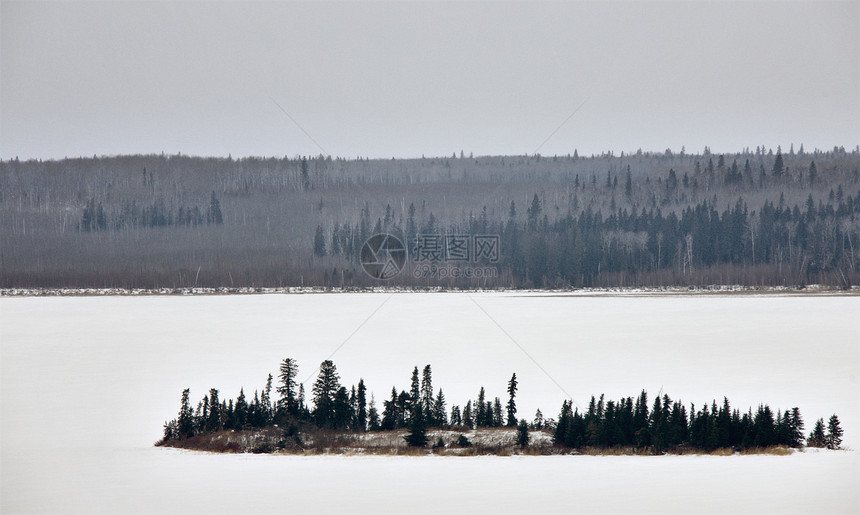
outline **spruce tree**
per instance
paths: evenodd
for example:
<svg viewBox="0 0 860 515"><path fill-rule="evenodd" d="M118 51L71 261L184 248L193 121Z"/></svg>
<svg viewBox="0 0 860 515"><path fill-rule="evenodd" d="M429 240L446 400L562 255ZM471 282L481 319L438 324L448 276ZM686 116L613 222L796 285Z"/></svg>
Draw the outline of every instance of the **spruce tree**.
<svg viewBox="0 0 860 515"><path fill-rule="evenodd" d="M458 405L453 405L451 409L450 422L451 426L458 426L463 424L462 418L461 411Z"/></svg>
<svg viewBox="0 0 860 515"><path fill-rule="evenodd" d="M319 427L332 427L336 424L335 415L335 398L341 387L339 381L340 379L335 366L331 360L326 360L321 363L318 377L313 387L314 413L314 420ZM348 404L348 393L346 401Z"/></svg>
<svg viewBox="0 0 860 515"><path fill-rule="evenodd" d="M215 432L221 430L220 411L220 407L218 397L218 389L211 388L209 396L209 412L206 424L206 430L209 432Z"/></svg>
<svg viewBox="0 0 860 515"><path fill-rule="evenodd" d="M220 203L218 199L215 195L215 191L212 191L210 199L210 204L207 210L207 223L219 225L223 224L223 218L222 213L220 207Z"/></svg>
<svg viewBox="0 0 860 515"><path fill-rule="evenodd" d="M322 226L318 225L315 232L314 241L314 255L318 257L324 257L326 254L326 249L325 238Z"/></svg>
<svg viewBox="0 0 860 515"><path fill-rule="evenodd" d="M773 165L772 171L775 178L781 178L784 168L783 157L779 148Z"/></svg>
<svg viewBox="0 0 860 515"><path fill-rule="evenodd" d="M533 423L534 429L540 430L543 429L545 422L543 415L540 409L537 409L535 415Z"/></svg>
<svg viewBox="0 0 860 515"><path fill-rule="evenodd" d="M375 399L372 393L371 396L367 413L368 423L368 430L373 431L379 430L381 425L378 412L375 403Z"/></svg>
<svg viewBox="0 0 860 515"><path fill-rule="evenodd" d="M333 417L330 426L335 429L341 430L349 428L353 426L353 420L355 416L349 393L345 387L341 386L335 393L333 404Z"/></svg>
<svg viewBox="0 0 860 515"><path fill-rule="evenodd" d="M299 415L306 418L308 415L308 410L306 406L305 399L305 393L304 386L301 382L299 385L298 395L296 400L297 402L297 410Z"/></svg>
<svg viewBox="0 0 860 515"><path fill-rule="evenodd" d="M825 424L823 419L818 419L815 424L814 427L807 440L807 446L817 448L825 447L826 443L826 439Z"/></svg>
<svg viewBox="0 0 860 515"><path fill-rule="evenodd" d="M475 423L472 411L472 403L470 399L464 407L462 415L462 421L465 426L469 428L475 428Z"/></svg>
<svg viewBox="0 0 860 515"><path fill-rule="evenodd" d="M190 389L187 388L183 390L181 398L181 406L177 420L178 430L178 436L180 439L189 438L194 435L194 417L189 398L190 396Z"/></svg>
<svg viewBox="0 0 860 515"><path fill-rule="evenodd" d="M828 449L839 449L842 441L843 430L840 426L840 423L836 414L833 414L828 421L827 432L825 439L825 444Z"/></svg>
<svg viewBox="0 0 860 515"><path fill-rule="evenodd" d="M234 408L234 429L239 430L243 430L248 422L248 406L243 389L244 388L240 388L240 393L236 400Z"/></svg>
<svg viewBox="0 0 860 515"><path fill-rule="evenodd" d="M261 396L261 408L263 419L264 419L263 424L268 425L272 423L272 409L271 394L273 378L271 374L268 374L267 381Z"/></svg>
<svg viewBox="0 0 860 515"><path fill-rule="evenodd" d="M302 189L306 191L310 188L310 179L309 174L308 163L307 158L303 157L300 164L301 179L302 185Z"/></svg>
<svg viewBox="0 0 860 515"><path fill-rule="evenodd" d="M414 447L425 447L427 443L426 425L421 408L413 411L410 421L409 433L404 438L409 446Z"/></svg>
<svg viewBox="0 0 860 515"><path fill-rule="evenodd" d="M444 427L447 423L446 402L442 389L440 387L432 408L432 426Z"/></svg>
<svg viewBox="0 0 860 515"><path fill-rule="evenodd" d="M177 431L177 422L175 419L164 423L163 430L163 437L162 441L165 442L176 438L178 434Z"/></svg>
<svg viewBox="0 0 860 515"><path fill-rule="evenodd" d="M414 412L420 410L420 396L419 375L417 366L415 366L412 373L410 392L409 404L407 408L409 413L408 414L410 418L414 416Z"/></svg>
<svg viewBox="0 0 860 515"><path fill-rule="evenodd" d="M296 393L296 379L298 372L298 365L295 359L289 358L285 358L280 365L279 384L277 390L280 396L278 403L278 412L284 412L292 416L298 415L298 405Z"/></svg>
<svg viewBox="0 0 860 515"><path fill-rule="evenodd" d="M789 437L789 446L795 448L802 447L804 442L804 435L803 431L805 426L798 407L794 407L788 415L789 419L789 429L788 433Z"/></svg>
<svg viewBox="0 0 860 515"><path fill-rule="evenodd" d="M397 426L398 415L397 412L397 392L395 387L392 387L391 396L390 400L383 401L383 414L381 424L381 429L386 430L394 430Z"/></svg>
<svg viewBox="0 0 860 515"><path fill-rule="evenodd" d="M632 178L630 166L628 164L627 168L625 184L625 196L629 199L632 195Z"/></svg>
<svg viewBox="0 0 860 515"><path fill-rule="evenodd" d="M410 413L413 407L412 398L409 394L404 391L401 391L396 400L397 412L397 417L396 426L399 428L404 427L408 427L408 423L411 417Z"/></svg>
<svg viewBox="0 0 860 515"><path fill-rule="evenodd" d="M516 415L517 411L515 399L518 383L514 372L508 383L507 391L509 395L509 400L506 407L507 411L507 426L512 427L516 426L517 422Z"/></svg>
<svg viewBox="0 0 860 515"><path fill-rule="evenodd" d="M554 432L553 441L556 445L567 445L567 440L566 438L571 421L572 416L571 411L571 401L565 400L562 405ZM594 400L592 396L592 401Z"/></svg>
<svg viewBox="0 0 860 515"><path fill-rule="evenodd" d="M433 418L433 399L432 376L431 366L429 364L424 367L422 377L420 389L420 406L424 413L425 419L428 425L432 426L436 424Z"/></svg>
<svg viewBox="0 0 860 515"><path fill-rule="evenodd" d="M359 379L358 388L356 398L357 403L356 414L356 424L358 431L363 432L367 430L368 416L366 398L366 388L363 379Z"/></svg>
<svg viewBox="0 0 860 515"><path fill-rule="evenodd" d="M529 430L527 421L525 419L521 419L517 428L517 445L524 448L529 445Z"/></svg>
<svg viewBox="0 0 860 515"><path fill-rule="evenodd" d="M502 425L503 421L502 409L501 404L499 397L495 397L492 407L492 414L491 425L494 427L498 427Z"/></svg>
<svg viewBox="0 0 860 515"><path fill-rule="evenodd" d="M479 393L476 409L477 410L476 417L476 427L481 427L491 425L487 423L488 418L487 410L485 402L485 392L483 387L481 387Z"/></svg>

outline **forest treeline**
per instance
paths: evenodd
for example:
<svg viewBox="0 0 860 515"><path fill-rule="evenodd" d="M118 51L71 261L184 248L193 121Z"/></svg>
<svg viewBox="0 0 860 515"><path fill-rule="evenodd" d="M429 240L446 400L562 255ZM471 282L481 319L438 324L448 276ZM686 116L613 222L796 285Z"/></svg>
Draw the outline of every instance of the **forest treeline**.
<svg viewBox="0 0 860 515"><path fill-rule="evenodd" d="M799 286L818 283L846 289L860 280L860 218L860 150L767 149L763 146L727 154L677 152L550 156L457 156L398 160L315 157L226 159L159 155L79 158L54 161L0 160L0 287L105 287L136 288L325 286L330 287L398 286L505 287L704 286L714 284L761 286ZM430 235L442 237L489 235L499 238L498 259L476 263L446 262L444 250L438 257L438 266L480 265L495 268L493 275L432 277L415 272L422 265L418 237ZM371 235L386 232L400 238L410 253L404 271L384 283L362 272L360 250Z"/></svg>
<svg viewBox="0 0 860 515"><path fill-rule="evenodd" d="M506 427L517 428L517 442L522 448L529 445L529 430L552 432L554 445L560 449L595 449L634 448L641 452L655 453L696 451L707 452L723 449L738 451L776 446L840 448L843 431L837 416L817 420L808 436L804 434L805 424L798 407L774 412L766 403L744 413L731 407L727 398L687 410L685 404L666 395L656 396L649 410L648 392L615 401L592 397L587 408L582 411L570 399L563 402L557 419L545 418L539 408L531 421L518 417L516 398L519 385L515 372L507 383L505 403L498 397L490 400L482 386L475 399L448 408L442 388L434 389L431 365L426 365L420 374L417 365L412 371L409 390L392 387L390 398L383 401L381 414L363 379L349 389L340 383L340 377L333 362L328 360L322 362L309 399L305 398L304 384L297 383L298 365L293 358L285 358L280 365L277 386L270 373L262 391L255 391L252 399L248 399L241 388L237 399L225 399L213 387L194 408L189 389L183 389L178 417L165 423L161 445L222 431L258 430L275 427L281 432L281 449L290 441L302 446L302 434L323 431L355 433L409 429L404 438L409 446L423 447L428 444L427 430L434 428L466 432L478 428ZM470 442L462 435L457 445L467 446Z"/></svg>

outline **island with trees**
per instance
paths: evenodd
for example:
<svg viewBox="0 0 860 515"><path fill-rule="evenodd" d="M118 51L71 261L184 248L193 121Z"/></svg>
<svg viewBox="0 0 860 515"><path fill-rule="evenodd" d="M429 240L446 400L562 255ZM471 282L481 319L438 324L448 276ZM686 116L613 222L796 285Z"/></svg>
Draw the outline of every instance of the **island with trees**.
<svg viewBox="0 0 860 515"><path fill-rule="evenodd" d="M433 385L431 365L413 369L408 390L392 387L390 397L381 403L381 412L362 379L349 389L341 383L335 364L330 359L322 362L308 399L303 384L297 382L298 362L288 357L280 363L277 385L270 373L263 388L249 397L242 388L235 399L224 399L214 387L194 406L189 388L182 391L178 417L165 423L158 446L226 453L341 454L473 455L626 454L648 455L671 454L788 454L806 447L840 449L843 431L837 415L817 420L808 436L804 433L805 424L798 407L774 411L766 403L745 412L731 406L727 398L698 406L671 399L667 394L649 400L647 392L617 400L592 397L586 408L573 407L573 400L564 400L557 418L545 418L539 408L531 421L519 416L516 401L519 384L515 372L507 383L505 400L490 397L481 386L475 399L449 406L443 391Z"/></svg>

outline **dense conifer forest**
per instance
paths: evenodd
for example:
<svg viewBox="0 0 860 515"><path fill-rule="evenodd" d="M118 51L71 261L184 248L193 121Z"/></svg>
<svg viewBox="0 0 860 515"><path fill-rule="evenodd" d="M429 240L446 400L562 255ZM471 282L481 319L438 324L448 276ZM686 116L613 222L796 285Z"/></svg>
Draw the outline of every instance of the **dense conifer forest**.
<svg viewBox="0 0 860 515"><path fill-rule="evenodd" d="M270 373L262 390L255 391L252 399L241 389L236 399L225 399L213 387L194 408L188 388L182 392L178 417L165 423L163 438L157 445L235 452L320 451L334 446L332 435L394 432L406 429L400 444L413 448L469 448L472 444L464 433L502 427L516 430L515 445L522 451L529 447L532 434L551 435L552 447L542 449L544 453L570 453L623 450L639 454L714 452L725 454L775 448L840 447L843 432L837 415L817 420L808 436L804 432L806 425L798 407L774 411L766 403L744 412L730 406L728 398L698 407L658 394L651 404L647 392L615 401L592 397L586 409L573 408L573 400L564 400L557 419L545 418L539 408L531 421L518 416L516 397L519 385L515 372L507 383L505 400L490 397L481 386L476 398L449 407L442 388L434 389L431 365L413 369L408 390L392 387L389 399L383 400L380 412L363 379L349 389L342 383L333 361L322 361L308 400L302 383L297 383L298 363L287 357L280 365L277 386ZM213 447L213 439L235 432L250 432L253 445L243 449L237 445ZM427 433L432 430L460 433L457 438L430 440ZM350 445L361 447L360 440L352 440ZM396 449L399 437L395 437L391 446Z"/></svg>
<svg viewBox="0 0 860 515"><path fill-rule="evenodd" d="M845 289L858 282L860 258L860 149L805 150L802 145L795 149L757 147L734 153L645 152L592 155L474 157L461 152L445 157L410 159L345 159L332 156L234 159L162 155L73 158L56 161L1 161L0 171L0 288L113 287L130 288L251 287L318 286L340 288L373 286L530 287L547 288L735 284L751 286L800 286L817 283ZM495 270L478 276L422 276L414 272L421 264L417 244L420 235L493 236L499 240L498 258L475 263ZM402 273L384 282L363 273L359 260L363 243L375 233L392 233L408 246L409 258Z"/></svg>

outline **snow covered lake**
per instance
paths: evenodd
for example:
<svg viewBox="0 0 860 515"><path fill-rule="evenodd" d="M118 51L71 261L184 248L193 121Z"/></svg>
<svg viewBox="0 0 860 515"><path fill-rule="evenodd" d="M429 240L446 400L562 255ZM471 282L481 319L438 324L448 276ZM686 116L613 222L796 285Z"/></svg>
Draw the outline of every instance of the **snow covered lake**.
<svg viewBox="0 0 860 515"><path fill-rule="evenodd" d="M212 455L152 447L165 420L176 417L181 390L190 386L195 404L213 386L226 398L260 389L283 357L296 357L308 388L321 361L331 357L348 387L363 377L379 408L394 386L407 390L412 367L432 364L434 385L443 388L449 406L475 398L481 385L490 397L505 397L506 381L517 372L519 416L532 419L537 408L554 418L567 394L581 407L601 392L611 399L661 391L698 407L725 396L742 411L766 402L775 410L799 406L809 432L814 421L837 413L845 430L843 446L860 448L860 297L784 295L558 295L510 293L401 293L199 296L0 298L0 482L0 512L34 512L372 512L470 511L475 512L665 511L676 512L860 512L860 452L808 452L791 456L581 457L577 456L450 458Z"/></svg>

